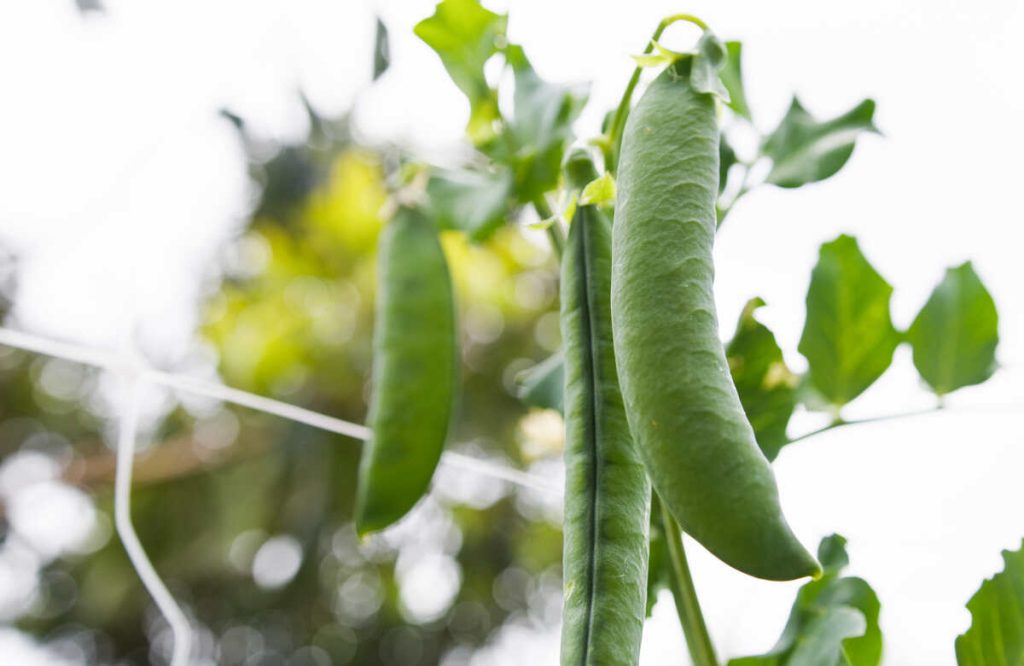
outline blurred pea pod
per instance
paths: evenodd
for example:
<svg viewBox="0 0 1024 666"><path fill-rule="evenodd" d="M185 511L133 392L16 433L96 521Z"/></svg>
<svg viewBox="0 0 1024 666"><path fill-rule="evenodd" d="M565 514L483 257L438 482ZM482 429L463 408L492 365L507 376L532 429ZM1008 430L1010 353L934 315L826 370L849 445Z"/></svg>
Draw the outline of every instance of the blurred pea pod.
<svg viewBox="0 0 1024 666"><path fill-rule="evenodd" d="M360 464L355 526L360 534L383 529L405 515L426 492L442 453L452 416L456 384L456 329L453 292L447 264L434 224L419 211L402 207L381 233L378 250L378 290L373 344L374 362L368 423L373 432L364 449Z"/></svg>

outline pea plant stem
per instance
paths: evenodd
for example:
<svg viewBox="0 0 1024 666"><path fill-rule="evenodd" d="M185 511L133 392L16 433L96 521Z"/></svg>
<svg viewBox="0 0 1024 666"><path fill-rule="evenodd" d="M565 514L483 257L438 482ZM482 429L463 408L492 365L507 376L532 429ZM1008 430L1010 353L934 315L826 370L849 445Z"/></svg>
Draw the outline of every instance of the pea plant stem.
<svg viewBox="0 0 1024 666"><path fill-rule="evenodd" d="M556 257L560 260L563 252L565 241L564 231L556 219L551 225L547 227L546 231ZM547 202L541 195L532 201L534 208L541 220L546 220L551 218L554 214Z"/></svg>
<svg viewBox="0 0 1024 666"><path fill-rule="evenodd" d="M931 407L922 409L849 420L839 418L825 426L804 433L788 440L787 445L812 438L842 427L864 425L874 423L914 418L938 413L969 412L976 412L1020 414L1022 407L1016 403L1006 404L987 404L954 406L941 403Z"/></svg>
<svg viewBox="0 0 1024 666"><path fill-rule="evenodd" d="M815 437L840 427L861 425L886 421L897 420L927 415L942 411L946 409L942 404L924 409L851 420L838 419L827 425L792 438L788 441L787 445Z"/></svg>
<svg viewBox="0 0 1024 666"><path fill-rule="evenodd" d="M658 501L672 568L671 588L690 655L694 666L717 666L718 662L697 597L688 565L683 545L681 530L662 501Z"/></svg>
<svg viewBox="0 0 1024 666"><path fill-rule="evenodd" d="M726 218L738 201L751 191L755 186L749 183L748 177L751 169L747 168L744 170L743 180L740 188L724 207L719 207L718 212L717 227L719 230Z"/></svg>

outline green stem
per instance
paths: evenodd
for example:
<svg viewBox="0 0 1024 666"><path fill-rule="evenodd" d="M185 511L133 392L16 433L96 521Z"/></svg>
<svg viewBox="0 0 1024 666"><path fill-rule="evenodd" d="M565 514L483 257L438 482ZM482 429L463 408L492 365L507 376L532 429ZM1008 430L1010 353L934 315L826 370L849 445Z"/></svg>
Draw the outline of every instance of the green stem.
<svg viewBox="0 0 1024 666"><path fill-rule="evenodd" d="M613 117L609 130L609 147L606 153L606 169L614 174L617 164L622 138L622 134L628 113L633 92L638 84L642 73L642 67L636 66ZM676 14L664 18L657 27L643 52L645 55L653 51L654 44L668 27L674 23L681 21L686 21L698 26L702 30L707 31L709 26L697 17L687 14Z"/></svg>
<svg viewBox="0 0 1024 666"><path fill-rule="evenodd" d="M907 412L883 415L861 419L849 420L838 418L827 425L803 434L788 440L786 444L791 444L814 437L840 427L866 424L921 416L935 413L940 411L944 411L946 408L940 404L934 407Z"/></svg>
<svg viewBox="0 0 1024 666"><path fill-rule="evenodd" d="M731 198L726 206L718 208L717 221L717 227L719 230L726 218L738 201L755 188L757 184L751 182L750 176L754 163L749 163L742 160L740 163L744 169L739 188L735 195Z"/></svg>
<svg viewBox="0 0 1024 666"><path fill-rule="evenodd" d="M738 201L744 196L751 191L751 187L744 183L740 190L737 193L724 208L719 208L717 218L717 229L720 229L726 218Z"/></svg>
<svg viewBox="0 0 1024 666"><path fill-rule="evenodd" d="M662 501L658 501L672 568L671 587L680 621L692 661L694 666L717 666L718 662L699 603L689 569L683 545L681 532L678 525Z"/></svg>
<svg viewBox="0 0 1024 666"><path fill-rule="evenodd" d="M564 231L557 220L546 229L546 230L553 249L557 258L561 259L563 252L565 241ZM534 208L541 220L545 220L551 218L554 214L550 207L542 195L533 200L532 204Z"/></svg>

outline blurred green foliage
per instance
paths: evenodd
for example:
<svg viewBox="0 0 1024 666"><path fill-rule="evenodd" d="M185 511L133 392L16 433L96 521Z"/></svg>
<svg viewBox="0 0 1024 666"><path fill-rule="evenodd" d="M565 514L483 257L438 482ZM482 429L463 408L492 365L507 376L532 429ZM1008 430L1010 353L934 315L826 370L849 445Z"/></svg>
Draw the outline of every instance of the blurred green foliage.
<svg viewBox="0 0 1024 666"><path fill-rule="evenodd" d="M437 483L451 486L434 494L397 530L359 543L350 524L360 444L346 438L241 409L219 407L199 418L178 407L158 430L158 443L139 456L134 521L154 564L200 625L201 649L218 664L433 664L454 647L481 645L510 617L551 621L544 613L558 607L561 538L557 516L558 497L544 497L489 479L442 472ZM250 223L225 252L225 281L204 306L202 335L216 351L224 383L359 423L365 416L374 294L375 244L387 191L388 155L353 143L344 124L317 118L309 144L277 146L269 160L251 164L263 192ZM442 237L458 296L462 334L462 398L451 446L522 467L560 455L560 419L533 414L515 398L515 376L557 348L556 266L547 249L507 225L478 245L451 231ZM17 625L44 639L68 635L90 647L94 663L149 663L167 647L149 600L115 537L95 553L55 559L47 569L71 576L77 601L56 613L42 605L21 615ZM0 354L0 454L16 452L30 431L61 433L67 480L90 491L108 517L112 514L110 452L102 442L103 420L80 402L82 391L59 398L44 393L37 379L52 360L4 348ZM260 586L252 559L271 536L302 547L296 575L279 587ZM452 597L423 610L403 603L400 580L417 586L414 571L425 562L456 575ZM244 119L235 118L246 143Z"/></svg>

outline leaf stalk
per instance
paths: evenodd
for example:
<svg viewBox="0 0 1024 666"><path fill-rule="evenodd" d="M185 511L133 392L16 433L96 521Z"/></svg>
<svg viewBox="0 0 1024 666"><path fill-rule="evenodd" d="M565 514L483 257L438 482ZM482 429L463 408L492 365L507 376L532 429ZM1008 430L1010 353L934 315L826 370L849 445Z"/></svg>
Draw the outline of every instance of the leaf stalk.
<svg viewBox="0 0 1024 666"><path fill-rule="evenodd" d="M691 658L694 666L718 666L718 662L696 593L683 546L681 530L663 502L658 501L672 568L671 587L677 610Z"/></svg>

